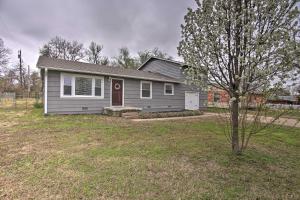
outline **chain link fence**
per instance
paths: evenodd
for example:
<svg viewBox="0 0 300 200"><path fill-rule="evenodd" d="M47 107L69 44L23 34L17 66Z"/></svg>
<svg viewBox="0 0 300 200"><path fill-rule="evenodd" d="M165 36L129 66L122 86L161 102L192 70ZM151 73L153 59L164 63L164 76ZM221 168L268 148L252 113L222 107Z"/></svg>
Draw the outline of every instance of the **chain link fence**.
<svg viewBox="0 0 300 200"><path fill-rule="evenodd" d="M0 109L20 109L18 108L27 109L31 108L34 106L38 107L42 107L42 94L40 93L33 93L35 92L20 94L6 92L4 93L0 93Z"/></svg>

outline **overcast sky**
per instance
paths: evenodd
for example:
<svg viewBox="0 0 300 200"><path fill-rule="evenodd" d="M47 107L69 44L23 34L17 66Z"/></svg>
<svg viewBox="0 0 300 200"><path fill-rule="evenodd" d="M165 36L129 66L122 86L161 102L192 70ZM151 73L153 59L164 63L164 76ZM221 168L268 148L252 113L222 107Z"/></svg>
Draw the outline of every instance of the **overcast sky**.
<svg viewBox="0 0 300 200"><path fill-rule="evenodd" d="M39 53L39 48L45 43L53 37L57 35L65 38L69 40L77 40L81 42L87 47L91 40L100 43L104 45L103 55L110 57L117 55L119 47L127 46L133 54L140 50L149 49L157 47L178 59L176 48L180 39L180 26L183 22L183 18L188 8L195 6L194 0L86 0L0 0L0 36L4 41L5 45L13 51L11 63L17 62L17 49L22 49L23 57L24 61L32 67L35 67Z"/></svg>

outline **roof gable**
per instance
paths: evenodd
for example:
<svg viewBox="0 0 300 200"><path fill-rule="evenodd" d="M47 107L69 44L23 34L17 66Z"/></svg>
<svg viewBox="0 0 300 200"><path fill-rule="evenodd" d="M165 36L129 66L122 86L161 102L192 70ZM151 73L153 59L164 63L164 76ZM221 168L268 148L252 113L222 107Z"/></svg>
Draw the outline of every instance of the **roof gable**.
<svg viewBox="0 0 300 200"><path fill-rule="evenodd" d="M155 60L160 60L165 62L169 62L179 66L182 67L186 66L186 64L182 62L172 60L166 59L155 57L151 57L141 65L138 69L139 70L141 70L145 66L151 61L157 59Z"/></svg>

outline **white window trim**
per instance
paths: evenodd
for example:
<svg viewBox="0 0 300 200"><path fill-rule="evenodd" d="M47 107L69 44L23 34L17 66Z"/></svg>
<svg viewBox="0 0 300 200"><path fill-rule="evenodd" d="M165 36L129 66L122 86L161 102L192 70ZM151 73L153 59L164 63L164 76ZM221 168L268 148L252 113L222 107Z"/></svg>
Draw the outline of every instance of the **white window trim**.
<svg viewBox="0 0 300 200"><path fill-rule="evenodd" d="M170 83L165 83L164 86L164 95L174 95L174 84ZM172 93L170 94L166 93L166 86L169 85L172 87Z"/></svg>
<svg viewBox="0 0 300 200"><path fill-rule="evenodd" d="M140 81L140 98L143 99L152 99L152 82L150 81ZM142 94L142 84L145 83L149 83L150 85L150 97L143 97Z"/></svg>
<svg viewBox="0 0 300 200"><path fill-rule="evenodd" d="M104 77L102 76L94 76L77 74L65 73L61 73L60 80L60 98L67 98L86 99L104 99ZM92 80L92 94L91 96L87 95L75 95L75 79L76 77L91 78ZM64 76L71 76L72 78L72 88L71 95L64 95ZM95 79L101 79L101 96L95 96Z"/></svg>

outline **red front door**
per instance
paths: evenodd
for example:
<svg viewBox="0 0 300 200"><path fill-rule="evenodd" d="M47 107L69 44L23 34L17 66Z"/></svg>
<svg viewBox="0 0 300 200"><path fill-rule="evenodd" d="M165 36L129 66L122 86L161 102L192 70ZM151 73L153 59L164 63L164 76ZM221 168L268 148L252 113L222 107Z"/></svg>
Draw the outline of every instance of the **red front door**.
<svg viewBox="0 0 300 200"><path fill-rule="evenodd" d="M113 79L112 80L112 106L123 106L123 80Z"/></svg>

